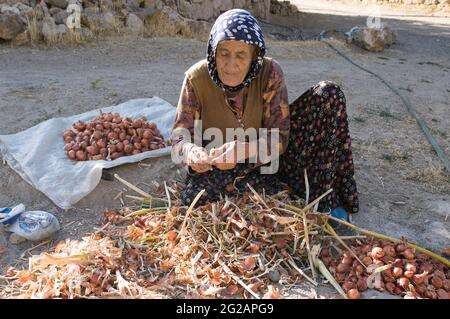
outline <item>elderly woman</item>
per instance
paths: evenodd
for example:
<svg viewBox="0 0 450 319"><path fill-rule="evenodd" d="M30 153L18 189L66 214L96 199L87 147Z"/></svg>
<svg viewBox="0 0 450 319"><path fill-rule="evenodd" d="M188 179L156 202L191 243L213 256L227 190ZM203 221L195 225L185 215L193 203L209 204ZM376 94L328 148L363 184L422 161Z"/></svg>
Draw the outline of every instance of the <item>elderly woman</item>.
<svg viewBox="0 0 450 319"><path fill-rule="evenodd" d="M268 194L280 191L286 184L296 196L305 197L305 184L304 173L306 168L309 184L309 198L313 200L331 188L334 190L320 202L319 209L348 220L348 215L358 211L358 201L347 118L345 97L338 85L332 82L322 82L310 88L292 103L288 105L288 96L284 75L278 62L265 56L264 37L256 19L247 11L233 8L219 16L212 28L208 44L207 58L195 64L187 71L177 108L177 112L172 135L173 152L182 158L189 171L182 194L183 203L189 205L202 189L206 190L198 203L217 200L222 195L235 195L247 189L247 183L257 190ZM228 139L208 150L206 146L210 139L194 144L190 139L196 129L193 124L201 120L200 134L214 127L226 137L226 128L266 129L269 134L253 139ZM274 174L263 174L261 168L271 164L274 153L280 154L278 171ZM183 130L191 135L181 134ZM266 152L259 152L264 148Z"/></svg>

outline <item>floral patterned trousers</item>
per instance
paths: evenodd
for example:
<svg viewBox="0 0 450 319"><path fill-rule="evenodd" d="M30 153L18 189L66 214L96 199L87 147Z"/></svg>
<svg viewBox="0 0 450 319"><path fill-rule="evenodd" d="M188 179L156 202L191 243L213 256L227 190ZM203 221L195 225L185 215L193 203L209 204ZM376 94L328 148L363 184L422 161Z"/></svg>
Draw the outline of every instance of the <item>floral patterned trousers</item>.
<svg viewBox="0 0 450 319"><path fill-rule="evenodd" d="M334 190L320 201L319 210L324 212L341 205L348 213L357 213L359 208L357 190L354 178L354 168L351 149L351 139L349 135L345 96L339 86L333 82L323 81L305 92L290 105L290 132L289 143L285 152L281 155L277 174L261 174L259 169L255 169L249 164L242 163L230 170L220 170L216 168L205 173L188 175L185 182L186 186L182 192L181 197L184 204L189 205L195 197L202 189L207 190L200 199L199 204L219 199L221 195L233 196L248 189L246 185L248 183L259 192L263 191L267 194L273 194L286 188L284 185L291 189L292 193L304 199L306 191L304 173L306 168L309 185L309 200L313 200L331 188Z"/></svg>

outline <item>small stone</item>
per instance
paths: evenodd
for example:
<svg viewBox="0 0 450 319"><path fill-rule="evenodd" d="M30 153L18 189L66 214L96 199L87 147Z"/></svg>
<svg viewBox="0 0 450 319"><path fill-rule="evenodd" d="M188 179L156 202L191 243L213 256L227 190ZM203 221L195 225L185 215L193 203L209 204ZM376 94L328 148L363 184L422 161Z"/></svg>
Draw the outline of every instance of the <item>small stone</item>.
<svg viewBox="0 0 450 319"><path fill-rule="evenodd" d="M45 2L49 5L63 9L66 9L68 4L68 1L66 0L45 0Z"/></svg>
<svg viewBox="0 0 450 319"><path fill-rule="evenodd" d="M269 271L268 276L268 277L271 281L275 283L279 282L279 281L281 277L280 272L276 270L271 270L273 271Z"/></svg>

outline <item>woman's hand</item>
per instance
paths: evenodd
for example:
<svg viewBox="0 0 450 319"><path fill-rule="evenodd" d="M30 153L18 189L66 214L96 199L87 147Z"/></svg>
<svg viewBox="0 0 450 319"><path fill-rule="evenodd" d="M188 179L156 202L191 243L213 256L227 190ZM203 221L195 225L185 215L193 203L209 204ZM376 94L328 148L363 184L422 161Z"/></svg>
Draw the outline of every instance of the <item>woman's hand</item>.
<svg viewBox="0 0 450 319"><path fill-rule="evenodd" d="M200 173L202 173L208 171L212 169L210 158L205 148L196 146L192 148L189 152L187 156L187 165L192 168L195 172Z"/></svg>
<svg viewBox="0 0 450 319"><path fill-rule="evenodd" d="M242 160L246 159L248 156L248 143L244 143L239 141L233 141L223 144L221 147L212 149L209 155L211 159L211 164L215 166L221 170L227 170L234 169L237 163Z"/></svg>

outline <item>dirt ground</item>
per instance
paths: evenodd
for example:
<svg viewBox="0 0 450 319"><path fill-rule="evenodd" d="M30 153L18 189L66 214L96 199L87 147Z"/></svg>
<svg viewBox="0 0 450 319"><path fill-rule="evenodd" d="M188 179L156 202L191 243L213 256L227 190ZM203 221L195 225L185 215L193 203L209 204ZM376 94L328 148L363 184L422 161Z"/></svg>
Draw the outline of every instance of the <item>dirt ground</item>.
<svg viewBox="0 0 450 319"><path fill-rule="evenodd" d="M436 252L450 244L450 175L446 173L415 121L409 114L399 98L377 79L352 65L319 41L287 42L268 40L268 55L274 57L282 66L288 82L289 100L293 101L311 86L322 80L333 80L342 86L347 98L347 107L356 171L356 180L360 196L360 212L354 216L354 223L361 227L396 237L404 237ZM206 44L200 41L177 38L129 38L110 37L95 43L91 43L75 48L14 48L0 43L0 134L16 133L53 117L62 117L116 104L135 98L158 96L176 106L185 69L205 56ZM410 13L402 16L397 11L381 19L398 31L398 40L395 45L381 53L370 53L339 41L334 44L354 61L382 76L407 96L431 129L440 145L450 154L450 117L448 113L450 88L450 18ZM58 217L63 229L46 244L32 251L38 254L64 238L79 238L98 227L103 210L121 206L120 200L112 200L124 188L119 182L102 180L94 191L78 203L75 208L65 211L58 208L47 198L24 181L7 165L0 165L0 207L24 203L28 209L50 211ZM272 23L288 25L310 35L326 30L336 29L348 31L353 26L365 24L366 17L345 8L326 9L321 5L326 2L296 1L304 4L300 18L270 18ZM153 180L160 182L175 176L177 169L171 162L170 157L144 161L145 165L127 165L110 170L149 192ZM37 244L28 242L16 245L7 242L7 235L0 232L0 246L6 245L6 251L0 255L0 272L29 256L26 250ZM311 292L299 292L295 297L314 296ZM277 28L265 24L266 33Z"/></svg>

